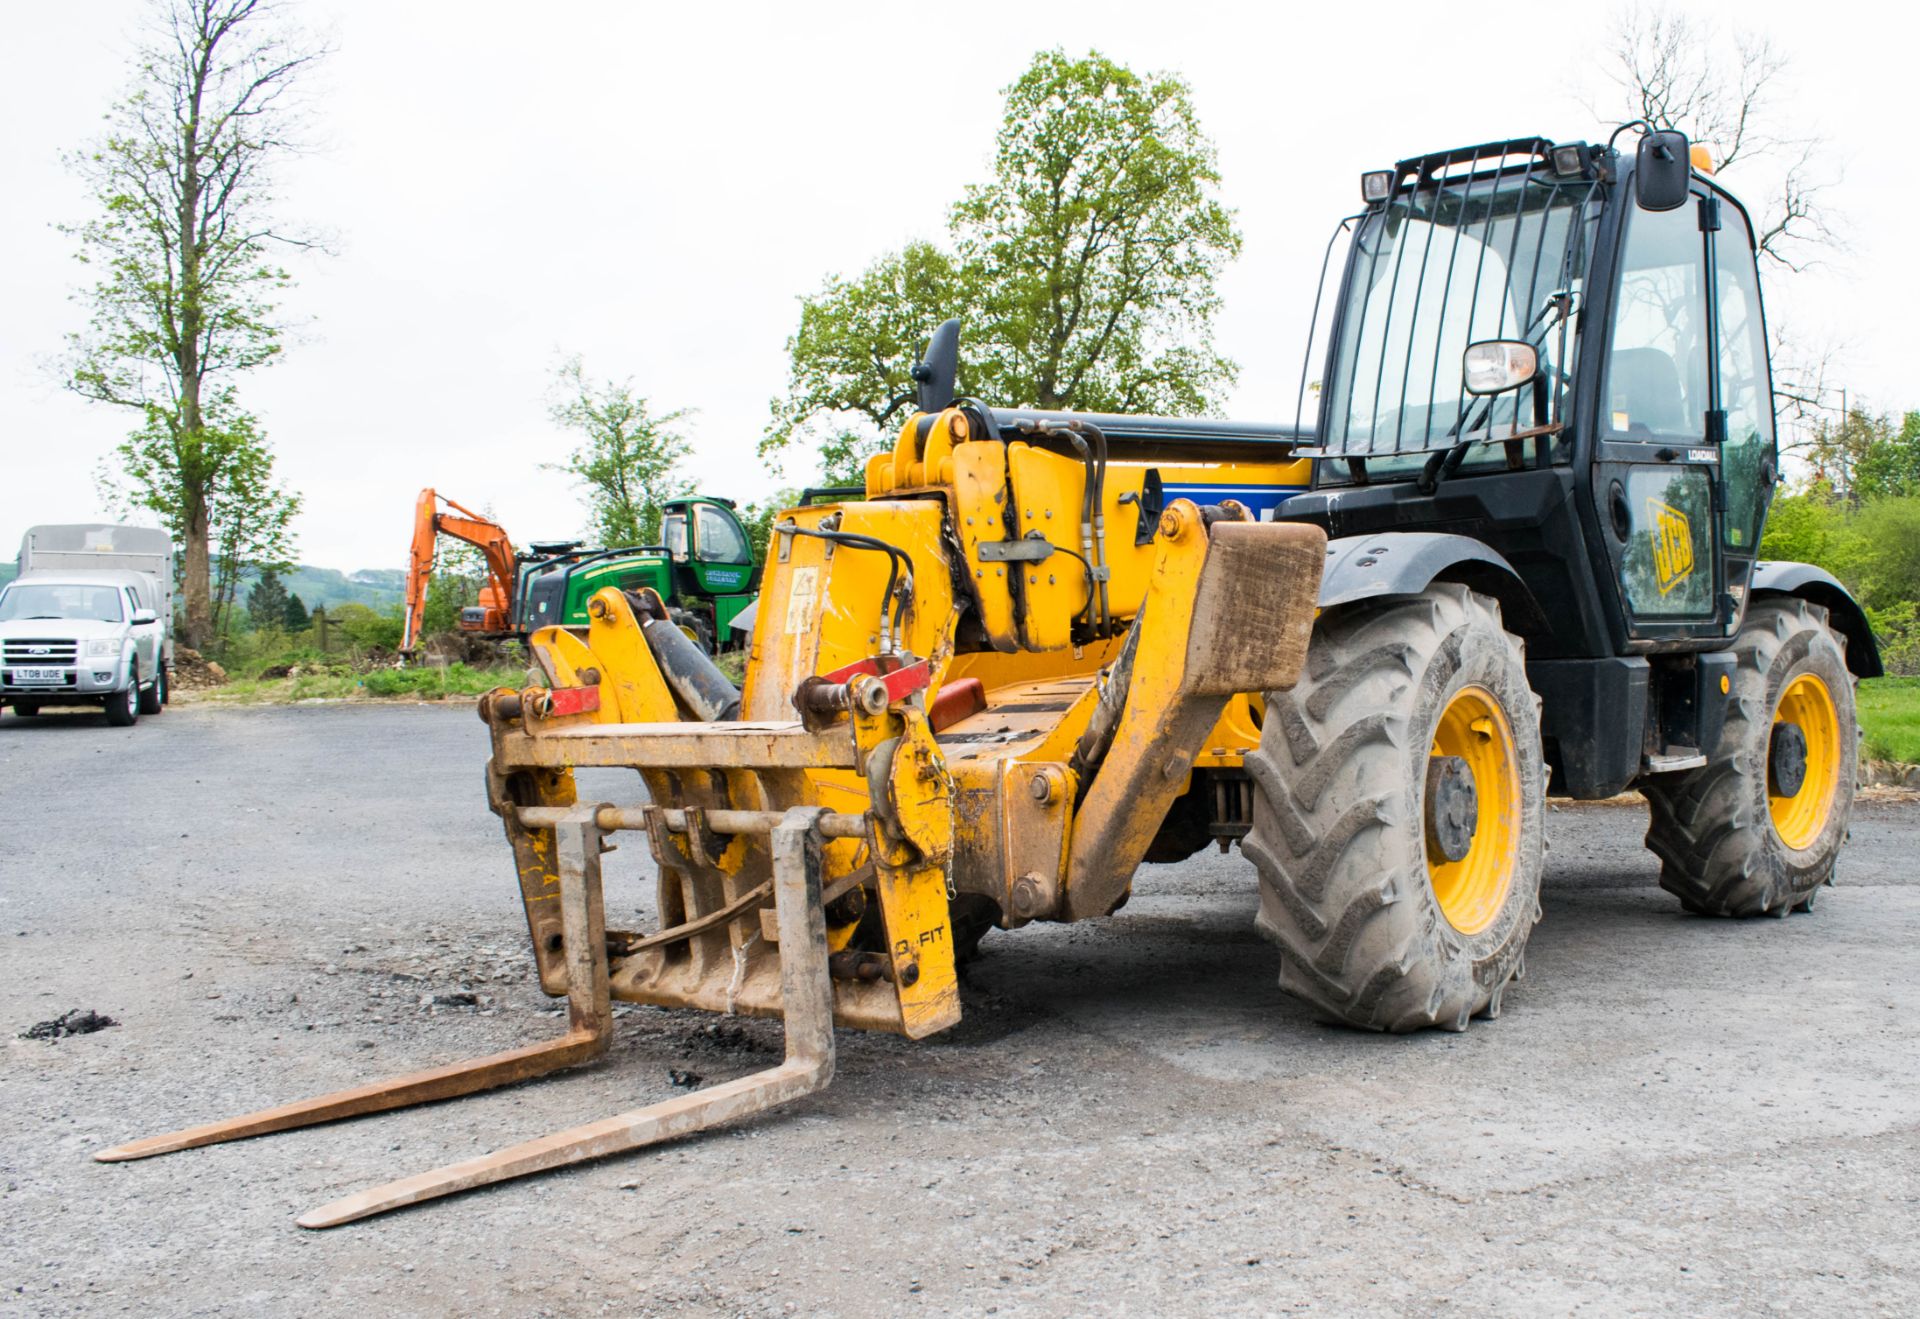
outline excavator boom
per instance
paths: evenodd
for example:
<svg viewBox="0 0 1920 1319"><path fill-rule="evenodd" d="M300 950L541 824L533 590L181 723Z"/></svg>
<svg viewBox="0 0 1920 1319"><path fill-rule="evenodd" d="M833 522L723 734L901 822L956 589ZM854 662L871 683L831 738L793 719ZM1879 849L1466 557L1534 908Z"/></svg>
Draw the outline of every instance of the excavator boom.
<svg viewBox="0 0 1920 1319"><path fill-rule="evenodd" d="M480 548L487 567L489 582L482 590L479 603L481 614L476 630L484 634L507 633L512 627L510 613L515 575L515 550L503 527L428 488L422 490L416 502L415 521L406 587L401 652L410 653L418 644L421 621L434 564L438 537L444 534ZM452 512L440 512L441 503Z"/></svg>

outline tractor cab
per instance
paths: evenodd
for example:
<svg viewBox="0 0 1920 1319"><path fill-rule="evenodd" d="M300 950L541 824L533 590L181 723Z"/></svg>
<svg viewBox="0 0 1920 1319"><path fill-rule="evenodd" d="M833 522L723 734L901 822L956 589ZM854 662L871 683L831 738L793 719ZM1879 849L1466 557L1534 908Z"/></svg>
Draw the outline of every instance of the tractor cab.
<svg viewBox="0 0 1920 1319"><path fill-rule="evenodd" d="M671 563L673 594L685 607L701 616L682 623L706 634L704 641L709 647L729 645L734 619L749 607L760 584L760 570L754 561L750 539L732 501L720 497L698 496L670 501L663 506L662 535Z"/></svg>
<svg viewBox="0 0 1920 1319"><path fill-rule="evenodd" d="M687 594L716 595L753 590L755 567L747 533L736 515L734 502L717 497L694 497L665 503L662 521L662 538L674 565L675 588Z"/></svg>
<svg viewBox="0 0 1920 1319"><path fill-rule="evenodd" d="M1827 611L1855 677L1877 676L1881 664L1863 611L1831 576L1809 565L1758 562L1756 555L1779 465L1754 230L1743 206L1714 180L1683 134L1642 126L1637 152L1532 137L1416 157L1362 177L1363 211L1341 223L1350 240L1326 332L1311 490L1289 501L1282 516L1321 524L1335 540L1322 604L1454 580L1495 598L1527 648L1529 681L1544 700L1544 733L1557 790L1581 797L1609 795L1650 773L1682 770L1712 756L1724 722L1734 643L1755 599L1791 595ZM1621 722L1645 735L1618 737Z"/></svg>
<svg viewBox="0 0 1920 1319"><path fill-rule="evenodd" d="M1415 528L1474 536L1506 557L1541 610L1533 650L1540 659L1715 649L1737 631L1778 463L1765 331L1752 227L1744 208L1712 179L1681 133L1648 132L1630 157L1608 147L1525 138L1417 157L1363 177L1364 212L1344 223L1353 234L1332 314L1319 408L1315 493L1288 511L1355 534Z"/></svg>

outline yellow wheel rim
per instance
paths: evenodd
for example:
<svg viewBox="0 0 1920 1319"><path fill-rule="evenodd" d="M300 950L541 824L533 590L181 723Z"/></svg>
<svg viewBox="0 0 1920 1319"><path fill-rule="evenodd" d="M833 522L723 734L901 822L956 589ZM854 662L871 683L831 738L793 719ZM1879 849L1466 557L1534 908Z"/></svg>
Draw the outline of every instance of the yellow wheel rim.
<svg viewBox="0 0 1920 1319"><path fill-rule="evenodd" d="M1522 812L1521 784L1516 743L1509 723L1493 693L1477 685L1466 686L1453 696L1440 717L1430 754L1461 757L1471 772L1477 799L1477 825L1465 856L1454 862L1429 852L1427 872L1442 915L1462 934L1475 934L1491 924L1505 903L1515 873Z"/></svg>
<svg viewBox="0 0 1920 1319"><path fill-rule="evenodd" d="M1782 693L1774 714L1773 724L1790 723L1798 727L1806 742L1806 772L1797 792L1789 796L1774 795L1769 784L1769 806L1774 829L1789 849L1804 850L1816 843L1828 823L1839 783L1840 739L1838 713L1827 685L1812 672L1795 676Z"/></svg>

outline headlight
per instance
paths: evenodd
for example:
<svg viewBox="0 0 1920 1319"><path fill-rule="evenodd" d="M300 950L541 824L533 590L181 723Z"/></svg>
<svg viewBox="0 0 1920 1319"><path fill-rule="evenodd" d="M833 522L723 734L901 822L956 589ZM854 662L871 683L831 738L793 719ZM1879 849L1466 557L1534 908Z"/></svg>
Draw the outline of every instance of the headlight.
<svg viewBox="0 0 1920 1319"><path fill-rule="evenodd" d="M109 656L118 654L121 647L121 642L111 639L95 639L86 641L84 654L91 657L100 656Z"/></svg>

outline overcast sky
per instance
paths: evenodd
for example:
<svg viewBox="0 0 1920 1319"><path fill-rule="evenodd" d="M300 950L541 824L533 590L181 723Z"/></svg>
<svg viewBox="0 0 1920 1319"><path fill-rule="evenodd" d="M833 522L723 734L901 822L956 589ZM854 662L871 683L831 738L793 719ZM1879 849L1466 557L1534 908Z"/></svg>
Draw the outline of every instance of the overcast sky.
<svg viewBox="0 0 1920 1319"><path fill-rule="evenodd" d="M801 295L914 237L939 238L947 205L988 170L1002 91L1039 47L1096 48L1138 70L1174 70L1189 80L1247 241L1224 279L1220 345L1243 365L1231 415L1290 419L1314 279L1331 226L1356 206L1359 173L1412 154L1512 136L1605 137L1587 103L1605 101L1605 7L1136 5L519 3L286 0L338 47L315 86L318 151L283 170L284 213L337 235L335 256L299 261L285 309L302 323L281 364L243 380L242 398L272 436L282 475L307 501L297 527L302 561L344 569L403 566L413 497L426 484L497 515L518 542L579 533L582 501L563 475L541 470L571 443L546 417L553 366L578 351L592 375L627 377L660 408L691 408L692 474L702 488L746 501L813 476L803 457L772 473L755 456ZM87 217L87 199L58 158L89 140L126 77L139 0L5 0L0 89L0 557L30 523L104 517L95 478L131 418L63 392L52 362L83 313L71 299L84 274L53 224ZM1769 311L1804 339L1840 344L1834 380L1877 409L1920 407L1920 264L1914 260L1913 56L1920 23L1902 4L1744 4L1744 21L1792 51L1784 102L1800 131L1830 138L1829 201L1850 243L1819 272L1768 281Z"/></svg>

